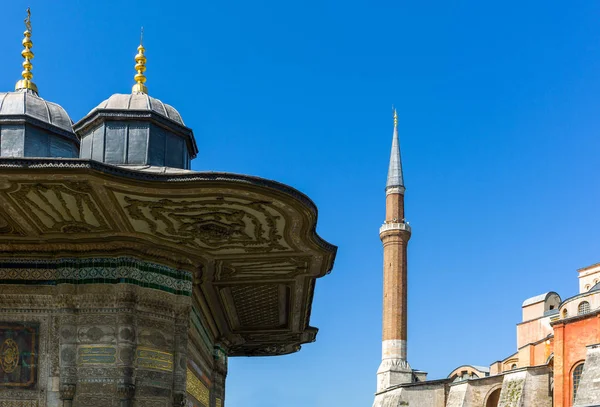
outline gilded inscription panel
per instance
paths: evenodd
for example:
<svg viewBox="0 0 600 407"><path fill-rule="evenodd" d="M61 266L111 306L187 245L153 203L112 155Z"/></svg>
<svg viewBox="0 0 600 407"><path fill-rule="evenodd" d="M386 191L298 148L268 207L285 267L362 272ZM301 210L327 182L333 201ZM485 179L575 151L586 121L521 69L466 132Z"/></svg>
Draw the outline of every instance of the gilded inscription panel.
<svg viewBox="0 0 600 407"><path fill-rule="evenodd" d="M115 363L116 359L116 350L114 347L98 346L80 346L78 350L78 364L110 364Z"/></svg>
<svg viewBox="0 0 600 407"><path fill-rule="evenodd" d="M39 324L35 323L22 323L0 322L0 393L2 388L30 388L34 387L37 381L38 368Z"/></svg>
<svg viewBox="0 0 600 407"><path fill-rule="evenodd" d="M209 406L209 396L210 392L206 385L194 374L192 370L188 366L187 371L186 389L187 393L197 400L202 406L207 407Z"/></svg>
<svg viewBox="0 0 600 407"><path fill-rule="evenodd" d="M159 351L151 348L142 347L138 347L136 351L136 356L137 366L140 368L152 369L156 370L169 371L169 372L173 371L173 356L171 353Z"/></svg>

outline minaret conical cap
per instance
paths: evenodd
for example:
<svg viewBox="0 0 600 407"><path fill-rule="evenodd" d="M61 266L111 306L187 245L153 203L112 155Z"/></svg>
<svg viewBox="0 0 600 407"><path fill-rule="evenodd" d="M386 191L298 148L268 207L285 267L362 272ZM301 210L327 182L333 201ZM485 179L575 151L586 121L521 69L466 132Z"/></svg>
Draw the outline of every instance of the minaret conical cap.
<svg viewBox="0 0 600 407"><path fill-rule="evenodd" d="M404 188L404 184L399 140L398 131L398 119L397 112L394 108L394 126L392 144L386 187L387 192L392 188L397 188L403 192Z"/></svg>
<svg viewBox="0 0 600 407"><path fill-rule="evenodd" d="M30 7L27 10L27 18L24 20L26 28L22 42L24 48L21 54L25 60L22 64L24 69L21 74L23 79L19 80L16 84L15 91L23 91L30 90L37 94L38 90L36 85L32 80L33 77L31 60L35 57L31 49L33 45L31 38L32 29L31 24L31 16Z"/></svg>

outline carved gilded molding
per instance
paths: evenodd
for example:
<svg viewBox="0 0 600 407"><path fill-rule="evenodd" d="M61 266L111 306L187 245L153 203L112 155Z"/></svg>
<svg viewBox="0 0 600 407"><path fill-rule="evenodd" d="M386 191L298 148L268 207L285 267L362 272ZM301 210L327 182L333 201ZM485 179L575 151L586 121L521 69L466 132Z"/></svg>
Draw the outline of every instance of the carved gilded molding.
<svg viewBox="0 0 600 407"><path fill-rule="evenodd" d="M163 173L131 170L86 160L34 159L0 159L0 259L23 258L43 260L51 258L96 258L129 257L191 273L183 291L192 293L197 299L213 338L223 343L239 347L239 352L280 353L282 349L267 349L258 340L240 337L249 329L270 336L275 328L298 334L307 330L315 279L324 275L331 269L335 255L335 247L323 241L316 233L316 207L308 198L294 189L278 183L254 177L233 174L167 170ZM123 274L116 269L108 276L91 277L92 284L120 281L155 289L151 284L182 291L163 282L171 277L139 274L135 269ZM84 302L84 297L74 297L67 284L55 286L65 307ZM26 276L32 281L52 281L55 271L39 270ZM293 351L300 342L289 340L285 352ZM29 290L45 290L49 287L31 286ZM77 291L84 289L86 285L76 284ZM68 276L59 281L79 280ZM96 273L85 266L82 272ZM17 282L15 276L4 279Z"/></svg>
<svg viewBox="0 0 600 407"><path fill-rule="evenodd" d="M112 229L102 212L90 184L86 182L76 182L46 183L37 182L33 183L15 183L11 189L5 192L12 200L13 205L21 209L23 214L31 220L32 224L38 228L39 232L43 234L58 233L91 233L106 232Z"/></svg>

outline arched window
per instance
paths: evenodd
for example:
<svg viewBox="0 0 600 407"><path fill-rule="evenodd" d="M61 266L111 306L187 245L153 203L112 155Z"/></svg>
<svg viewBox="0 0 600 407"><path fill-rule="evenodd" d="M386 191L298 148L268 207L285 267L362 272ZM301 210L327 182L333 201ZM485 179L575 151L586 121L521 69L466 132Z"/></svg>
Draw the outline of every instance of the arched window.
<svg viewBox="0 0 600 407"><path fill-rule="evenodd" d="M589 302L586 301L582 301L578 306L578 315L580 315L585 314L590 312L590 306Z"/></svg>
<svg viewBox="0 0 600 407"><path fill-rule="evenodd" d="M516 369L517 368L517 364L512 364L511 369L512 370Z"/></svg>
<svg viewBox="0 0 600 407"><path fill-rule="evenodd" d="M568 312L566 308L564 309L563 309L562 313L562 317L565 318L569 317L568 316Z"/></svg>
<svg viewBox="0 0 600 407"><path fill-rule="evenodd" d="M589 291L590 287L590 285L588 284L586 285L585 286L585 291Z"/></svg>
<svg viewBox="0 0 600 407"><path fill-rule="evenodd" d="M584 363L581 363L573 369L572 380L572 382L573 402L575 402L577 390L579 385L584 365Z"/></svg>

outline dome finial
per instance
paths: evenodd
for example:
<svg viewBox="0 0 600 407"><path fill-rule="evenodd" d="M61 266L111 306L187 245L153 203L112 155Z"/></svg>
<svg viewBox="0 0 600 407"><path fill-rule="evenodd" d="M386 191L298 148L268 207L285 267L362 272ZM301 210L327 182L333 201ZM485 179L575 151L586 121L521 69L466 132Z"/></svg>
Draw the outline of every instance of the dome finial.
<svg viewBox="0 0 600 407"><path fill-rule="evenodd" d="M22 65L24 69L21 74L23 79L18 81L15 87L15 91L24 90L31 90L37 94L38 90L36 85L32 81L33 73L31 72L32 68L31 60L33 59L34 55L31 49L33 45L31 38L32 29L31 24L31 16L30 7L27 10L27 16L24 21L26 28L22 42L24 48L21 54L25 60Z"/></svg>
<svg viewBox="0 0 600 407"><path fill-rule="evenodd" d="M146 85L145 87L146 78L144 74L146 70L146 58L144 54L145 49L143 46L143 26L141 29L140 45L137 47L138 52L135 57L136 64L135 67L137 73L134 77L136 84L132 88L132 93L142 93L147 94L148 92Z"/></svg>

